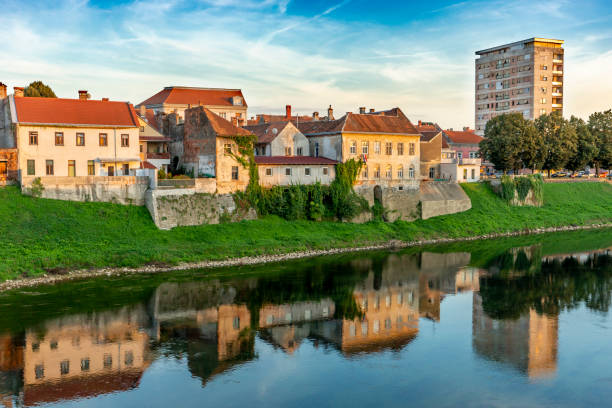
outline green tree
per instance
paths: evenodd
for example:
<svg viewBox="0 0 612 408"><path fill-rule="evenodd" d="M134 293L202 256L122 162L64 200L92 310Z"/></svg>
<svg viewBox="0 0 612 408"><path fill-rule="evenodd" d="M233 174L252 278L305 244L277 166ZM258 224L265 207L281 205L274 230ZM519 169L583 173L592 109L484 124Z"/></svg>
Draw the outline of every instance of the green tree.
<svg viewBox="0 0 612 408"><path fill-rule="evenodd" d="M573 172L577 170L584 169L587 165L592 164L594 159L598 153L597 139L592 135L586 122L579 118L572 116L569 121L570 125L574 127L577 137L577 149L575 154L570 159L567 164L567 168Z"/></svg>
<svg viewBox="0 0 612 408"><path fill-rule="evenodd" d="M542 158L542 169L547 170L549 178L551 170L564 168L572 157L576 154L577 146L577 137L575 128L557 112L543 115L535 120L535 125L542 139L541 152L539 153Z"/></svg>
<svg viewBox="0 0 612 408"><path fill-rule="evenodd" d="M485 138L480 144L481 154L494 164L496 169L502 170L505 173L510 170L518 170L524 166L532 168L537 166L538 157L534 154L540 151L536 148L539 143L539 135L532 123L524 119L523 115L519 113L511 113L498 116L488 121L485 130Z"/></svg>
<svg viewBox="0 0 612 408"><path fill-rule="evenodd" d="M36 81L31 83L25 88L24 92L24 96L29 97L37 97L58 98L55 94L52 89L41 81Z"/></svg>
<svg viewBox="0 0 612 408"><path fill-rule="evenodd" d="M598 149L593 161L598 175L599 173L599 168L612 168L612 110L608 110L603 112L597 112L590 115L588 122L588 126L591 133L595 138Z"/></svg>

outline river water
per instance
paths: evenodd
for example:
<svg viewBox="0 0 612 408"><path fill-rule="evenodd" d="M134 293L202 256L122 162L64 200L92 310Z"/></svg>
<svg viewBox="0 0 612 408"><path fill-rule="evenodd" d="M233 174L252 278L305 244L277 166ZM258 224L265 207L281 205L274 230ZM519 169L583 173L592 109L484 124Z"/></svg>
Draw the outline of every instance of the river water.
<svg viewBox="0 0 612 408"><path fill-rule="evenodd" d="M0 406L143 407L337 407L408 406L457 407L556 407L609 406L612 402L612 320L609 310L612 298L612 229L464 243L391 252L359 253L251 267L107 278L31 288L0 294Z"/></svg>

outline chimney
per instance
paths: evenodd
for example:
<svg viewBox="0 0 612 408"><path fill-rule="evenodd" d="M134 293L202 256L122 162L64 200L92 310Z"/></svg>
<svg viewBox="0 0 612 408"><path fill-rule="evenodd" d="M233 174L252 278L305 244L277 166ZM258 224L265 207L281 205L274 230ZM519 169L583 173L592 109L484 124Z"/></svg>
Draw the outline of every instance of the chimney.
<svg viewBox="0 0 612 408"><path fill-rule="evenodd" d="M312 116L313 118L313 120L318 121L319 119L319 112L313 112Z"/></svg>
<svg viewBox="0 0 612 408"><path fill-rule="evenodd" d="M78 90L79 100L88 100L89 98L88 91L86 90Z"/></svg>
<svg viewBox="0 0 612 408"><path fill-rule="evenodd" d="M17 97L24 97L24 88L22 87L14 87L14 96Z"/></svg>
<svg viewBox="0 0 612 408"><path fill-rule="evenodd" d="M109 101L109 98L105 97L101 99L103 100L101 101L107 101L105 102Z"/></svg>
<svg viewBox="0 0 612 408"><path fill-rule="evenodd" d="M331 105L330 105L328 109L328 120L334 120L333 113L333 109Z"/></svg>
<svg viewBox="0 0 612 408"><path fill-rule="evenodd" d="M375 113L375 109L373 108L371 108L370 111L370 113Z"/></svg>
<svg viewBox="0 0 612 408"><path fill-rule="evenodd" d="M0 82L0 99L3 99L7 97L7 87L4 83Z"/></svg>
<svg viewBox="0 0 612 408"><path fill-rule="evenodd" d="M463 131L466 132L470 131L470 129L468 125L467 127L463 127Z"/></svg>
<svg viewBox="0 0 612 408"><path fill-rule="evenodd" d="M291 112L292 110L291 105L286 105L286 113L285 118L289 119L291 116Z"/></svg>
<svg viewBox="0 0 612 408"><path fill-rule="evenodd" d="M143 105L140 105L139 108L141 116L144 117L146 114L146 107L143 103Z"/></svg>
<svg viewBox="0 0 612 408"><path fill-rule="evenodd" d="M366 107L360 107L359 109L359 113L361 114L365 114L366 112Z"/></svg>
<svg viewBox="0 0 612 408"><path fill-rule="evenodd" d="M418 126L422 126L422 121L420 120L418 120Z"/></svg>

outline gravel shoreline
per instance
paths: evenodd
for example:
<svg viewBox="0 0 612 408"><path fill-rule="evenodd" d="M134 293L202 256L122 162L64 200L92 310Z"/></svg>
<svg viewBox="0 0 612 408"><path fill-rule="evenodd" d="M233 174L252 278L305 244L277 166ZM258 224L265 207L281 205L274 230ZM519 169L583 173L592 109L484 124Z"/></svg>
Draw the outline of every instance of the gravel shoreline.
<svg viewBox="0 0 612 408"><path fill-rule="evenodd" d="M0 293L15 289L60 283L75 280L106 276L118 276L127 274L148 273L156 273L178 271L193 269L210 269L235 266L252 265L286 261L319 256L366 251L392 249L399 249L418 246L489 239L516 236L580 230L600 229L612 227L612 223L577 226L554 227L522 230L513 232L488 234L470 237L456 238L447 238L413 241L404 241L394 240L381 244L367 246L293 252L283 254L233 258L225 260L184 263L172 266L162 266L150 265L133 268L127 267L113 268L81 269L58 275L44 275L39 277L14 280L10 280L0 283Z"/></svg>

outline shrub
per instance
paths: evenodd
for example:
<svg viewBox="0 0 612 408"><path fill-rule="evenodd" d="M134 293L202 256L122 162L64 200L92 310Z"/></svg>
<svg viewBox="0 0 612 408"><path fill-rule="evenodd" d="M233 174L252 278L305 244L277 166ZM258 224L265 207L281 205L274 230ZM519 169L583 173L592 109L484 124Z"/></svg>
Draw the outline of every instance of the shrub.
<svg viewBox="0 0 612 408"><path fill-rule="evenodd" d="M40 177L36 177L33 181L31 187L31 195L38 198L41 197L44 190L45 189Z"/></svg>

